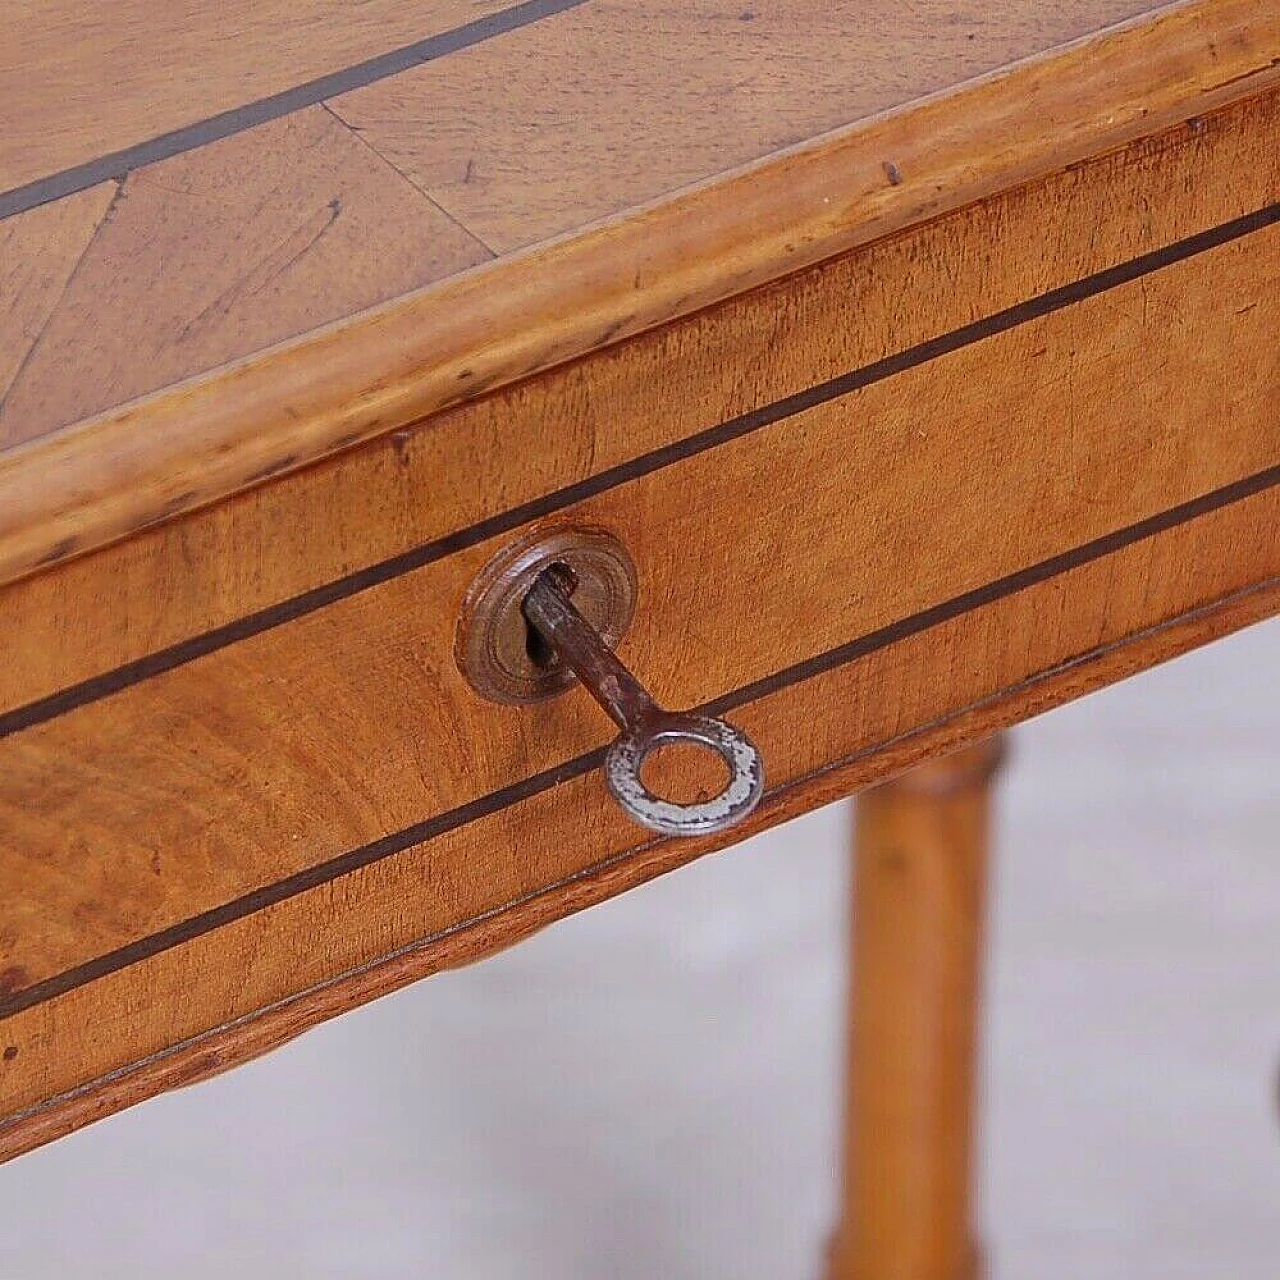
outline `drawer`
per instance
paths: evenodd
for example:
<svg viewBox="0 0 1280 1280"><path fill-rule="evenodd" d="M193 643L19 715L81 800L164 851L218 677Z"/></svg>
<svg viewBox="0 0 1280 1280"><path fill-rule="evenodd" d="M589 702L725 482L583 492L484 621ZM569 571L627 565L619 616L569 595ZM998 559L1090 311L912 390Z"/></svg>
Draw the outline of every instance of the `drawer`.
<svg viewBox="0 0 1280 1280"><path fill-rule="evenodd" d="M733 840L1276 609L1280 451L1280 236L1274 95L1254 99L896 235L6 588L0 596L9 647L0 680L0 1101L0 1150L16 1151L125 1103L261 1051L324 1018L423 974L482 955L548 922ZM667 841L631 825L609 798L599 768L612 727L580 689L529 707L480 698L455 663L457 621L469 586L496 553L530 532L580 526L609 530L637 562L639 599L621 654L668 706L709 708L747 729L765 756L767 797L748 823L721 837Z"/></svg>

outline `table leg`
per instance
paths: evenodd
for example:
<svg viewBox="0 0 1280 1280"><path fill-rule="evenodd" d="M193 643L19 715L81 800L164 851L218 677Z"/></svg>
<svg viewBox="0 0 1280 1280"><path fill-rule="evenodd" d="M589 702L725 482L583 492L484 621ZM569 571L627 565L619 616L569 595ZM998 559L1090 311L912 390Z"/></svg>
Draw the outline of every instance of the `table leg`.
<svg viewBox="0 0 1280 1280"><path fill-rule="evenodd" d="M1001 756L1001 741L993 739L924 765L861 796L857 801L852 918L852 965L842 1208L830 1255L830 1280L971 1280L980 1273L979 1255L971 1223L972 1137L990 784Z"/></svg>

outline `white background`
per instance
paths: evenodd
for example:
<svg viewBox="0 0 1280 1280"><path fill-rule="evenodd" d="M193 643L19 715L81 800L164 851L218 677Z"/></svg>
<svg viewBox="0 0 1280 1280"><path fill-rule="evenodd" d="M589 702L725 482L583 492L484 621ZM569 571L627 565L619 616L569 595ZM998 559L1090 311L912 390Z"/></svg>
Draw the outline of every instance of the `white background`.
<svg viewBox="0 0 1280 1280"><path fill-rule="evenodd" d="M0 1276L5 1280L179 1277L429 1277L447 1280L816 1277L833 1209L847 813L837 805L580 916L481 966L441 976L321 1028L270 1057L205 1085L156 1100L0 1169ZM1280 1276L1280 1151L1276 1113L1280 1002L1280 627L1271 623L1043 718L1018 732L1004 787L995 882L987 1029L982 1209L993 1275L1002 1280Z"/></svg>

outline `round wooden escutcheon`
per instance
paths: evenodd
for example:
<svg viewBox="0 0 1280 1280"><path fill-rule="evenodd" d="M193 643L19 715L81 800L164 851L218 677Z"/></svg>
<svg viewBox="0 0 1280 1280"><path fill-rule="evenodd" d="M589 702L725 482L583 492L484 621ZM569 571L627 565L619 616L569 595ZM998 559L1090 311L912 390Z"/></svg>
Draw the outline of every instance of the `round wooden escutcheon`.
<svg viewBox="0 0 1280 1280"><path fill-rule="evenodd" d="M455 660L472 687L486 699L518 705L550 697L573 685L575 677L541 642L524 617L521 603L540 573L556 563L568 567L576 581L572 603L612 649L624 636L634 614L637 589L636 569L627 550L612 534L597 528L562 527L537 530L503 549L477 576L464 599L455 640Z"/></svg>

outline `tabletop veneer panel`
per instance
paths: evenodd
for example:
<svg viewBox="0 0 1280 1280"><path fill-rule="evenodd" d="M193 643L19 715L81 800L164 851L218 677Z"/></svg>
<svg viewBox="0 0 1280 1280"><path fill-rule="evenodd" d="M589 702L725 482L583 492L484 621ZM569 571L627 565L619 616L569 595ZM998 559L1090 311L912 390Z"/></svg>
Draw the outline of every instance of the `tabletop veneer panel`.
<svg viewBox="0 0 1280 1280"><path fill-rule="evenodd" d="M907 6L892 0L793 0L757 3L597 0L433 64L334 98L331 109L498 252L508 252L617 212L836 128L925 96L1149 10L1149 0L1075 0L1051 7L1010 0L983 3L922 0Z"/></svg>
<svg viewBox="0 0 1280 1280"><path fill-rule="evenodd" d="M1155 9L1150 0L1077 0L1049 9L1020 0L965 4L776 0L760 5L580 2L538 0L525 20L354 90L322 98L365 142L451 213L474 237L499 254L568 232L830 131L921 99ZM368 47L391 48L416 20L425 34L496 8L438 1L425 14L392 0L355 8L313 2L297 15L276 7L206 11L135 0L105 16L86 16L83 0L65 0L50 13L33 11L14 25L13 70L0 83L26 95L8 109L15 126L4 133L20 173L31 167L26 152L46 147L46 167L97 145L107 152L254 97ZM125 336L138 326L132 296L147 276L126 259L89 304L82 289L59 300L56 325L87 356L82 381L95 389L84 401L35 388L9 405L0 448L42 435L299 334L300 308L249 293L224 296L225 323L246 335L239 345L181 341L182 316L163 315L165 359L154 361L154 342L120 342L113 361L94 361L104 311ZM207 257L179 252L169 232L193 212L183 194L192 186L233 192L242 180L269 226L295 216L287 182L273 195L252 173L279 164L276 136L248 109L229 135L186 148L172 211L162 198L167 178L157 173L150 208L134 207L137 230L155 242L155 269L178 300L202 294ZM418 288L431 278L410 265L421 234L392 211L373 237L389 249L378 294L316 297L302 317L313 326ZM260 266L262 244L235 196L210 213L223 272L249 278ZM124 155L95 176L132 180L173 162ZM228 156L238 157L243 177L228 174ZM448 275L475 261L461 254Z"/></svg>
<svg viewBox="0 0 1280 1280"><path fill-rule="evenodd" d="M1096 275L1120 269L1280 200L1280 156L1271 145L1277 96L1268 93L909 230L784 281L613 347L222 503L0 589L0 607L11 624L5 664L0 664L0 715L95 680L112 681L132 663L150 663L161 669L190 645L207 652L224 630L278 606L301 613L352 575L389 573L399 558L424 556L440 538L475 539L478 527L530 502L552 510L560 493L576 485L608 483L609 473L828 379L849 375ZM264 554L262 530L271 530L271 555ZM788 354L803 343L804 362Z"/></svg>
<svg viewBox="0 0 1280 1280"><path fill-rule="evenodd" d="M5 10L5 34L0 59L0 191L124 149L416 41L511 7L510 0L307 0L223 0L215 5L192 0L118 0L107 6L87 0L10 0Z"/></svg>
<svg viewBox="0 0 1280 1280"><path fill-rule="evenodd" d="M179 380L198 368L221 364L491 257L485 248L320 105L130 173L114 185L109 208L76 258L74 277L67 280L35 330L30 348L0 405L0 447L22 443L40 422L66 423ZM0 225L41 224L82 195L29 211ZM43 273L55 277L60 245L32 260L55 259Z"/></svg>
<svg viewBox="0 0 1280 1280"><path fill-rule="evenodd" d="M104 183L19 218L0 221L0 413L9 389L31 355L34 343L65 295L73 275L108 208L116 188L114 183Z"/></svg>
<svg viewBox="0 0 1280 1280"><path fill-rule="evenodd" d="M230 495L537 371L549 368L940 213L1265 89L1280 79L1280 15L1254 0L1197 0L1156 10L926 96L862 118L747 165L408 293L62 427L47 420L19 422L11 435L25 444L0 453L0 579L9 581ZM434 64L525 34L533 19L437 58ZM934 33L918 33L905 42L925 60ZM973 37L997 44L1021 19Z"/></svg>
<svg viewBox="0 0 1280 1280"><path fill-rule="evenodd" d="M641 579L640 617L622 649L665 705L696 705L1099 538L1241 484L1273 484L1280 459L1276 414L1280 391L1280 223L817 405L569 506L557 518L614 530L635 556ZM462 595L479 568L510 536L500 535L0 741L0 836L7 893L0 908L1 957L34 986L97 955L483 797L601 744L609 725L582 699L529 709L498 707L477 698L453 663L453 636Z"/></svg>

